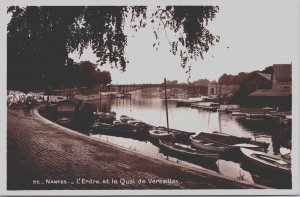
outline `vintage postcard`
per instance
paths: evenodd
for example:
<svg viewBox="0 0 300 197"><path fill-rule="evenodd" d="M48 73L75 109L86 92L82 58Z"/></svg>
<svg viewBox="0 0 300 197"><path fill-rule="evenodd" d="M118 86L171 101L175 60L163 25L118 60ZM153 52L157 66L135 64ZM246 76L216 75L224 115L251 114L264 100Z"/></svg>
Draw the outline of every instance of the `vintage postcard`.
<svg viewBox="0 0 300 197"><path fill-rule="evenodd" d="M1 1L1 60L3 92L1 142L1 195L8 195L250 195L299 195L299 74L300 5L298 0L284 1L237 1L137 1L72 1L33 1Z"/></svg>

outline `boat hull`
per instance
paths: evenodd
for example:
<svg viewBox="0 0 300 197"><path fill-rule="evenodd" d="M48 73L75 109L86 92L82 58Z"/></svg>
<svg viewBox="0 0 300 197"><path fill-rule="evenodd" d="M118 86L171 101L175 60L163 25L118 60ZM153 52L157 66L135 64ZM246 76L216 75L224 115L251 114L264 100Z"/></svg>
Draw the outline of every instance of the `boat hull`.
<svg viewBox="0 0 300 197"><path fill-rule="evenodd" d="M173 138L173 137L172 133L168 133L167 131L153 130L151 130L150 129L149 134L150 139L157 141L160 139L167 140L172 140Z"/></svg>
<svg viewBox="0 0 300 197"><path fill-rule="evenodd" d="M245 148L241 148L241 152L244 158L249 162L256 166L269 171L273 173L289 174L290 176L291 172L291 165L287 162L281 159L274 156L267 155L266 153L250 150Z"/></svg>
<svg viewBox="0 0 300 197"><path fill-rule="evenodd" d="M160 147L168 151L170 151L174 153L174 154L178 154L187 158L195 160L197 159L199 160L203 160L216 161L218 158L219 160L219 154L206 152L202 151L198 151L190 148L182 148L179 146L173 145L172 142L168 142L160 139L159 142Z"/></svg>
<svg viewBox="0 0 300 197"><path fill-rule="evenodd" d="M264 142L257 142L253 141L249 138L242 138L229 135L224 133L215 132L211 134L209 133L201 133L196 136L191 136L190 138L192 146L198 149L212 152L216 152L220 153L225 152L233 152L237 151L241 148L248 148L252 150L262 151L266 151L269 144Z"/></svg>
<svg viewBox="0 0 300 197"><path fill-rule="evenodd" d="M228 147L229 146L225 146L214 144L217 146L212 146L212 144L206 141L202 140L203 141L196 140L191 137L191 145L196 148L200 150L209 151L209 152L222 153L226 151Z"/></svg>

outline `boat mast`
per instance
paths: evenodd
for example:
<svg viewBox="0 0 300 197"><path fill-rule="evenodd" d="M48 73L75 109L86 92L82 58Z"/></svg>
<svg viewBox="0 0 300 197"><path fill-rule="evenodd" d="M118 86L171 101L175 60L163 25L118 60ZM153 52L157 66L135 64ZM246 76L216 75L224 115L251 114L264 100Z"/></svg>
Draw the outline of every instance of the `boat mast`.
<svg viewBox="0 0 300 197"><path fill-rule="evenodd" d="M164 78L165 90L165 100L166 106L165 104L166 108L166 113L167 127L167 131L169 134L169 127L168 112L168 106L167 97L167 93L166 88L167 90L166 78Z"/></svg>
<svg viewBox="0 0 300 197"><path fill-rule="evenodd" d="M99 91L99 106L101 112L101 91Z"/></svg>

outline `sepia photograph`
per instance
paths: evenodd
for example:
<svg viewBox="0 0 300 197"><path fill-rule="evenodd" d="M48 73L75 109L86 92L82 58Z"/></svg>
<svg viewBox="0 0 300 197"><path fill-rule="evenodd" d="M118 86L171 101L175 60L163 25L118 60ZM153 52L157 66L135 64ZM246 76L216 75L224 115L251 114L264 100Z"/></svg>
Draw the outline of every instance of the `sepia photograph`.
<svg viewBox="0 0 300 197"><path fill-rule="evenodd" d="M52 3L48 1L7 1L1 3L2 13L1 26L4 33L2 41L2 59L4 104L1 117L3 130L1 138L2 173L6 176L1 180L1 194L8 195L134 195L238 195L273 195L299 195L299 60L300 6L299 1L268 0L264 1L173 1L160 2L138 1L124 3L115 1L91 2L87 1L86 5L79 1L70 2L66 1Z"/></svg>

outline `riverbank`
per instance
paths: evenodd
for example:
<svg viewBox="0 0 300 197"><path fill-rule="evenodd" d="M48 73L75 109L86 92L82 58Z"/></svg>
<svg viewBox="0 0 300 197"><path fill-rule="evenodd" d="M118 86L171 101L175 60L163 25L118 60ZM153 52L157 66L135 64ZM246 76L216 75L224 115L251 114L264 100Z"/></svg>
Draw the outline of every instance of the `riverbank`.
<svg viewBox="0 0 300 197"><path fill-rule="evenodd" d="M24 111L18 108L13 109L9 108L7 114L8 125L7 130L7 190L38 190L47 189L51 190L98 189L239 189L248 188L257 189L266 187L254 184L250 184L230 179L207 170L201 170L175 164L170 162L148 157L129 150L114 146L68 130L43 119L35 114L31 111Z"/></svg>

